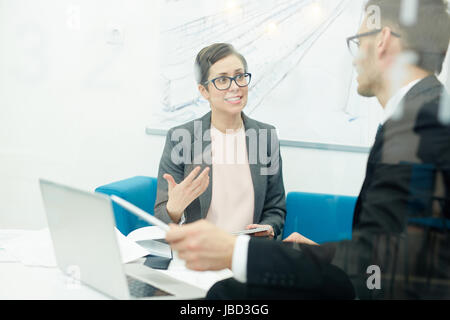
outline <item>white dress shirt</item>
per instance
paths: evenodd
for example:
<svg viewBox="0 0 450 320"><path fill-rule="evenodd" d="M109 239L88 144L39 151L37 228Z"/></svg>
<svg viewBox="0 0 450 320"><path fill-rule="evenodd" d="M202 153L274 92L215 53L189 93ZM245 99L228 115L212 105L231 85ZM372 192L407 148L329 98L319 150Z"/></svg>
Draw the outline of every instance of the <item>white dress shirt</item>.
<svg viewBox="0 0 450 320"><path fill-rule="evenodd" d="M248 245L250 240L250 236L246 235L239 235L236 240L232 258L232 270L234 278L239 281L243 283L247 283L247 265L248 249Z"/></svg>
<svg viewBox="0 0 450 320"><path fill-rule="evenodd" d="M392 117L397 117L397 118L401 117L403 109L399 106L401 106L401 102L406 95L412 88L414 86L423 79L418 79L409 83L396 92L397 93L390 98L385 107L382 122L381 124L383 124L389 119Z"/></svg>
<svg viewBox="0 0 450 320"><path fill-rule="evenodd" d="M236 241L232 259L232 270L235 279L243 283L247 282L247 267L248 247L250 236L245 235L238 236ZM397 112L402 111L399 107L402 100L411 89L415 85L423 79L418 79L409 83L397 91L395 95L390 98L384 110L384 115L382 123L383 124Z"/></svg>

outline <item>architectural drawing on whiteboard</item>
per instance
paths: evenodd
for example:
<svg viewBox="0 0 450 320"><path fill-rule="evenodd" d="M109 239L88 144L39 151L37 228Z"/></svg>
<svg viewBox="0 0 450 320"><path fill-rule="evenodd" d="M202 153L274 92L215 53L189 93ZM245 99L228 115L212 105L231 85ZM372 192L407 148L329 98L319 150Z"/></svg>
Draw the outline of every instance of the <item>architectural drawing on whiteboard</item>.
<svg viewBox="0 0 450 320"><path fill-rule="evenodd" d="M204 0L165 0L162 7L161 46L161 67L159 80L161 88L161 104L156 107L150 128L167 129L200 117L210 110L209 104L199 94L194 76L194 60L200 49L213 43L222 42L230 43L246 57L252 77L248 105L243 111L254 119L276 125L281 139L299 141L367 147L371 144L381 116L381 109L376 100L359 97L356 91L356 77L345 39L356 33L363 17L364 0L225 0L220 3Z"/></svg>

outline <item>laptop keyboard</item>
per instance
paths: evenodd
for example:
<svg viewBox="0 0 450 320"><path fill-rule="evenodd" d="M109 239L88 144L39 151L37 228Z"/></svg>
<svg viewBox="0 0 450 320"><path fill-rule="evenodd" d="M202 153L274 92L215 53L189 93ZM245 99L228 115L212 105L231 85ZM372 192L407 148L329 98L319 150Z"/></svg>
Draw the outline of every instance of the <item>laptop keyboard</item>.
<svg viewBox="0 0 450 320"><path fill-rule="evenodd" d="M135 297L136 298L151 297L156 296L172 296L172 294L170 294L162 290L152 286L149 284L141 281L129 276L126 276L127 280L129 289L131 296Z"/></svg>

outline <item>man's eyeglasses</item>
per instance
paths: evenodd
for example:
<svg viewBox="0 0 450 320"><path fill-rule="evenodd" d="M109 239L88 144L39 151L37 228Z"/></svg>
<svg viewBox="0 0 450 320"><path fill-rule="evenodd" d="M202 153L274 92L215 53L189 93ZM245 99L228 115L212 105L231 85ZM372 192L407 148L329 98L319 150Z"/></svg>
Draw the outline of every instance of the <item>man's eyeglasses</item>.
<svg viewBox="0 0 450 320"><path fill-rule="evenodd" d="M229 89L230 88L233 81L240 87L246 87L250 84L251 78L251 73L242 73L244 74L239 74L234 77L222 76L213 79L205 82L202 84L205 86L212 82L216 88L217 89L221 91L224 91Z"/></svg>
<svg viewBox="0 0 450 320"><path fill-rule="evenodd" d="M353 57L356 57L359 51L360 46L360 42L359 38L374 35L382 31L382 29L378 29L370 32L364 33L359 34L351 37L349 37L346 39L349 50ZM391 34L396 37L401 38L401 35L392 31L391 30Z"/></svg>

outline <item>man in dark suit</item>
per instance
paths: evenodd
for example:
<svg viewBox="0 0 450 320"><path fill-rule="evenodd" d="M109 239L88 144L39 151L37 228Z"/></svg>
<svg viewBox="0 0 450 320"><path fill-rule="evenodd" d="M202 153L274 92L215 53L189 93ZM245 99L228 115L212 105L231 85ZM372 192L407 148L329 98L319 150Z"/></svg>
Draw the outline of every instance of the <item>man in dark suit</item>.
<svg viewBox="0 0 450 320"><path fill-rule="evenodd" d="M449 41L450 23L446 3L441 0L421 0L413 23L404 24L399 17L404 0L370 0L367 5L368 12L357 35L347 39L350 48L355 48L354 64L358 72L358 93L368 97L376 96L385 111L385 118L379 129L367 163L366 176L355 208L352 240L317 245L295 232L282 243L254 238L234 237L203 221L182 227L172 226L166 238L181 259L186 260L187 267L197 270L216 270L229 267L233 270L234 278L219 282L208 292L208 299L277 299L322 298L353 299L421 298L450 299L450 121L448 117L449 95L434 75L441 72ZM370 9L376 7L381 15L380 25L374 28Z"/></svg>

